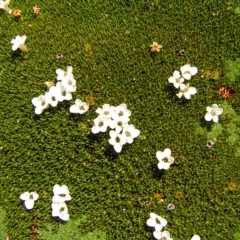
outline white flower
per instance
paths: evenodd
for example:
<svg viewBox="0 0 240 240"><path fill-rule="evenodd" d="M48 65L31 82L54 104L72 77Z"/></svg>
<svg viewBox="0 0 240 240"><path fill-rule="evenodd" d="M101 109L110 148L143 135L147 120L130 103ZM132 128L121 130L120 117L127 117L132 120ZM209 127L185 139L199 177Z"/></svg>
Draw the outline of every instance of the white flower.
<svg viewBox="0 0 240 240"><path fill-rule="evenodd" d="M110 119L105 118L101 116L98 116L98 117L94 119L94 126L92 128L92 132L95 134L101 132L106 132L107 130L107 128L110 124L112 120Z"/></svg>
<svg viewBox="0 0 240 240"><path fill-rule="evenodd" d="M170 233L167 231L159 232L161 231L154 231L153 234L156 239L161 240L174 240L170 237Z"/></svg>
<svg viewBox="0 0 240 240"><path fill-rule="evenodd" d="M77 113L82 114L86 112L89 108L89 105L85 102L80 101L82 100L76 99L75 102L75 104L70 107L70 112L73 113Z"/></svg>
<svg viewBox="0 0 240 240"><path fill-rule="evenodd" d="M67 71L65 71L61 69L57 69L56 72L57 76L57 80L62 81L66 80L67 79L72 76L73 76L72 72L73 70L72 66L68 66L67 69Z"/></svg>
<svg viewBox="0 0 240 240"><path fill-rule="evenodd" d="M209 106L206 108L207 112L205 116L205 120L208 121L214 120L212 121L217 122L218 122L219 118L218 116L222 114L223 110L222 108L219 108L217 104L213 104L210 108Z"/></svg>
<svg viewBox="0 0 240 240"><path fill-rule="evenodd" d="M58 88L55 86L51 86L48 92L45 93L46 102L52 106L52 107L56 107L58 103L58 99L59 93Z"/></svg>
<svg viewBox="0 0 240 240"><path fill-rule="evenodd" d="M111 129L115 129L116 131L116 132L120 133L123 129L124 128L128 126L128 122L125 121L128 119L124 118L118 118L116 119L111 121L109 126L110 126Z"/></svg>
<svg viewBox="0 0 240 240"><path fill-rule="evenodd" d="M174 71L173 76L171 76L168 80L171 84L172 82L175 88L179 88L182 83L184 82L184 78L181 76L179 71Z"/></svg>
<svg viewBox="0 0 240 240"><path fill-rule="evenodd" d="M133 142L133 138L136 138L138 135L139 137L140 131L134 127L135 126L131 124L129 125L128 126L123 128L122 136L123 135L124 135L127 142L127 143L131 144Z"/></svg>
<svg viewBox="0 0 240 240"><path fill-rule="evenodd" d="M147 221L147 225L151 227L154 227L155 229L155 231L160 232L164 226L165 227L167 224L167 220L158 215L154 213L150 213L150 217Z"/></svg>
<svg viewBox="0 0 240 240"><path fill-rule="evenodd" d="M0 9L2 9L9 13L10 15L12 12L12 11L9 7L10 0L0 0Z"/></svg>
<svg viewBox="0 0 240 240"><path fill-rule="evenodd" d="M74 75L71 75L67 78L62 79L62 85L70 92L75 92L76 90L76 81L73 76Z"/></svg>
<svg viewBox="0 0 240 240"><path fill-rule="evenodd" d="M62 82L58 82L56 85L57 89L58 94L59 92L57 99L58 97L58 101L62 102L64 100L70 100L72 99L72 95L70 91L68 91L68 89L63 86Z"/></svg>
<svg viewBox="0 0 240 240"><path fill-rule="evenodd" d="M157 151L156 156L159 161L158 166L159 169L165 169L165 170L169 168L171 164L175 163L174 162L174 158L172 157L171 156L171 150L168 148L166 148L163 152L161 151Z"/></svg>
<svg viewBox="0 0 240 240"><path fill-rule="evenodd" d="M117 153L121 152L122 148L122 146L126 143L126 139L125 136L113 130L110 131L110 135L111 139L110 137L109 142L112 146L113 144L114 149Z"/></svg>
<svg viewBox="0 0 240 240"><path fill-rule="evenodd" d="M26 35L21 36L17 35L14 40L13 38L11 41L12 45L13 43L12 48L13 52L14 51L19 48L21 51L26 52L27 50L27 48L25 44L26 36Z"/></svg>
<svg viewBox="0 0 240 240"><path fill-rule="evenodd" d="M39 195L35 192L26 192L22 194L21 193L20 198L21 200L25 201L24 204L26 208L27 209L29 210L33 208L34 207L34 203L39 197Z"/></svg>
<svg viewBox="0 0 240 240"><path fill-rule="evenodd" d="M193 240L200 240L201 239L199 235L195 235L190 239Z"/></svg>
<svg viewBox="0 0 240 240"><path fill-rule="evenodd" d="M71 200L71 196L70 196L68 187L65 185L59 186L61 185L58 184L54 185L53 190L54 195L52 199L52 202L57 203L63 203L63 202Z"/></svg>
<svg viewBox="0 0 240 240"><path fill-rule="evenodd" d="M130 120L129 118L131 114L131 113L127 108L126 104L122 103L124 104L120 104L119 106L115 107L114 111L112 115L112 119L115 120L120 120L124 123L126 123Z"/></svg>
<svg viewBox="0 0 240 240"><path fill-rule="evenodd" d="M194 87L190 87L189 84L186 84L186 85L182 83L181 85L180 83L180 92L177 94L176 94L180 99L183 95L186 99L190 99L191 97L191 95L193 95L197 93L197 89Z"/></svg>
<svg viewBox="0 0 240 240"><path fill-rule="evenodd" d="M191 67L191 65L189 64L187 64L185 65L180 68L182 75L182 77L186 79L186 80L190 80L191 78L191 76L195 75L198 71L199 70L195 67Z"/></svg>
<svg viewBox="0 0 240 240"><path fill-rule="evenodd" d="M44 111L43 110L47 108L49 104L48 103L46 99L46 96L45 95L41 95L38 97L36 97L32 99L32 103L35 107L35 112L36 114L40 114Z"/></svg>
<svg viewBox="0 0 240 240"><path fill-rule="evenodd" d="M114 113L115 107L113 106L108 105L110 104L104 104L102 108L98 108L96 111L98 114L104 118L108 118L109 119L111 118L113 113Z"/></svg>
<svg viewBox="0 0 240 240"><path fill-rule="evenodd" d="M64 202L62 203L53 203L51 204L52 210L52 216L54 217L58 217L63 220L66 221L70 220L69 219L68 209L66 203Z"/></svg>

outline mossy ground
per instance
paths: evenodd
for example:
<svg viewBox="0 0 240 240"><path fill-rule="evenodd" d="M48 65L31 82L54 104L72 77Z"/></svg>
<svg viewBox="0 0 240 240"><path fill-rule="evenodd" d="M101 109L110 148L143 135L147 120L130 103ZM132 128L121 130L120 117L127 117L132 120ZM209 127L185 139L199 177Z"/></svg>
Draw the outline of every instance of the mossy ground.
<svg viewBox="0 0 240 240"><path fill-rule="evenodd" d="M11 9L22 9L22 17L15 21L12 16L4 12L0 12L1 41L0 52L0 99L0 136L0 203L6 214L5 222L7 227L6 234L13 240L40 239L37 232L52 223L58 232L58 222L51 218L51 207L52 189L54 184L64 184L69 187L72 199L68 204L71 219L78 219L85 215L87 220L83 224L84 234L100 229L107 233L107 239L132 239L137 240L152 239L152 230L145 225L150 212L155 212L168 220L167 229L174 240L190 240L192 235L199 234L203 240L219 240L231 237L240 229L239 206L240 161L239 155L235 156L236 147L228 142L229 132L225 134L225 129L230 120L223 117L221 134L217 135L217 141L211 151L206 148L207 137L197 131L200 126L211 131L211 125L206 125L204 118L206 107L216 103L221 105L225 101L218 94L218 87L222 85L234 88L237 93L235 98L226 100L233 109L236 117L240 115L239 80L229 85L226 76L225 62L229 60L233 61L240 56L240 17L236 12L237 4L226 0L219 1L211 0L170 1L118 0L109 1L97 0L86 1L60 0L50 1L12 0L10 4ZM132 145L125 146L121 154L116 154L108 143L108 134L93 135L90 130L97 115L94 111L105 103L116 106L125 102L132 113L130 122L142 132ZM47 110L40 116L35 115L31 99L47 91L44 81L56 80L55 69L60 68L64 69L69 65L73 66L74 75L77 81L77 91L73 96L82 100L91 98L94 103L86 114L78 116L69 113L69 106L75 101L65 102ZM196 66L199 71L190 81L191 85L196 87L198 92L190 101L179 99L174 95L178 92L167 81L173 72L186 63ZM171 148L175 163L169 170L162 173L157 168L156 152L167 148ZM37 191L40 197L32 211L26 211L18 196L25 191ZM27 34L28 54L12 53L10 41L15 36ZM151 54L149 45L154 41L164 45L159 54ZM34 17L32 8L36 5L42 9L39 17ZM170 202L176 206L175 211L169 212L165 209ZM180 58L177 53L184 48L187 54ZM65 57L59 60L55 58L57 53L62 53ZM159 193L164 197L164 203L158 200Z"/></svg>

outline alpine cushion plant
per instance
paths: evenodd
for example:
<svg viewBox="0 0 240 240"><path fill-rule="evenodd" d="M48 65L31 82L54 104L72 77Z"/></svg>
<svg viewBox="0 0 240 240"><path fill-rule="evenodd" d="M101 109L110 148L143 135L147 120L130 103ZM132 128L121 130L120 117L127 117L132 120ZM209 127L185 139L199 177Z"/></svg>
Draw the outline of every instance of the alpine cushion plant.
<svg viewBox="0 0 240 240"><path fill-rule="evenodd" d="M39 197L39 195L35 192L24 192L24 193L20 195L20 199L24 201L24 206L25 204L26 209L30 210L34 207L34 203Z"/></svg>
<svg viewBox="0 0 240 240"><path fill-rule="evenodd" d="M164 170L169 169L170 165L174 163L174 159L175 158L171 157L171 150L168 148L166 148L163 152L161 151L157 151L156 156L159 161L158 166L159 170L164 169Z"/></svg>
<svg viewBox="0 0 240 240"><path fill-rule="evenodd" d="M217 122L219 121L219 117L218 116L222 114L223 110L222 108L219 108L217 104L213 104L211 107L209 106L206 108L207 112L205 115L205 120L207 121L209 121L214 120L212 121Z"/></svg>
<svg viewBox="0 0 240 240"><path fill-rule="evenodd" d="M25 43L26 39L26 35L21 36L17 35L14 39L11 40L12 45L13 43L12 48L13 52L14 51L18 49L18 47L21 51L25 52L29 51L27 49L27 47Z"/></svg>

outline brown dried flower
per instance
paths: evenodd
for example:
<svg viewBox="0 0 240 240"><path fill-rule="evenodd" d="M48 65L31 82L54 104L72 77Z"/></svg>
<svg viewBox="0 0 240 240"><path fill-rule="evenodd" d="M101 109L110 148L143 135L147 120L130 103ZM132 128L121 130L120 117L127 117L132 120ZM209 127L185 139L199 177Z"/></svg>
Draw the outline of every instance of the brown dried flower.
<svg viewBox="0 0 240 240"><path fill-rule="evenodd" d="M163 46L157 43L158 42L152 42L154 43L150 45L151 49L151 52L160 52L160 50Z"/></svg>
<svg viewBox="0 0 240 240"><path fill-rule="evenodd" d="M20 10L14 10L12 14L13 16L17 18L21 16L22 11Z"/></svg>
<svg viewBox="0 0 240 240"><path fill-rule="evenodd" d="M41 10L39 7L35 6L33 8L35 16L38 16L40 14L40 10Z"/></svg>
<svg viewBox="0 0 240 240"><path fill-rule="evenodd" d="M55 82L53 81L46 81L45 84L49 90L52 86L55 86Z"/></svg>

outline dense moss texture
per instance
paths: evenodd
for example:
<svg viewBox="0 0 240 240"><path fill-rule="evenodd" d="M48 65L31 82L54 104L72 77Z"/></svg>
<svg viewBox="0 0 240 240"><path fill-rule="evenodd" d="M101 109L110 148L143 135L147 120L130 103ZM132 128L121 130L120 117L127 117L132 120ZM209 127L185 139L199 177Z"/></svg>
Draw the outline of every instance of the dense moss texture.
<svg viewBox="0 0 240 240"><path fill-rule="evenodd" d="M0 194L1 205L7 215L5 219L7 235L13 240L39 239L38 230L44 231L49 224L58 232L59 222L51 217L51 207L52 189L54 184L66 184L70 190L72 199L68 204L71 219L79 219L84 214L87 220L81 225L85 235L94 231L105 231L108 239L132 239L137 240L152 239L152 230L145 225L150 212L154 212L169 220L166 228L174 240L189 240L193 234L199 234L203 240L222 240L239 232L239 204L240 160L235 148L235 142L228 141L232 129L225 134L225 127L231 128L230 119L220 115L221 130L217 137L217 141L212 149L206 149L206 135L198 132L199 127L209 132L214 125L204 121L206 107L216 103L221 105L226 101L218 95L218 86L232 87L237 93L236 98L226 99L228 109L233 108L233 118L240 115L239 82L228 82L226 61L235 61L239 56L240 15L235 13L237 5L226 0L153 1L135 0L90 0L86 1L60 0L50 1L12 0L10 5L11 9L22 9L22 16L18 21L5 12L1 12L0 81L0 123ZM117 106L124 102L132 112L131 121L142 133L132 145L125 146L121 154L116 154L108 143L108 133L92 135L90 129L96 116L95 110L105 103ZM60 103L57 108L51 108L39 116L35 115L31 99L47 91L44 82L56 79L55 69L60 68L64 69L69 65L73 66L78 88L73 99L91 100L92 104L89 111L80 117L69 113L69 107L74 101ZM179 70L186 62L196 66L199 71L190 81L191 85L196 87L198 91L190 101L176 98L176 91L168 81L174 70ZM168 171L160 172L157 167L156 151L167 148L171 148L175 163ZM18 196L25 191L37 191L40 196L32 211L26 211ZM28 54L12 52L10 42L15 36L27 34ZM159 54L152 54L149 46L154 40L163 46ZM40 16L34 17L32 7L36 5L41 8ZM177 207L172 213L165 209L170 202ZM186 51L185 57L177 56L181 48ZM59 60L55 58L57 53L62 53L65 57ZM233 123L238 127L239 121Z"/></svg>

